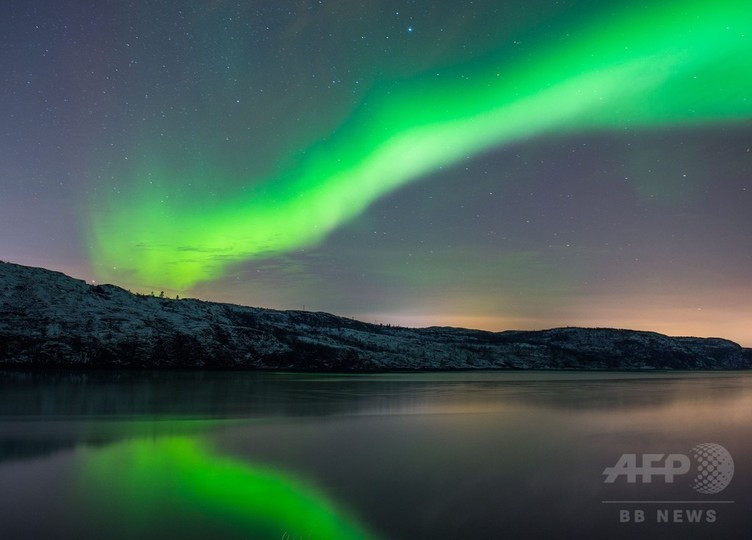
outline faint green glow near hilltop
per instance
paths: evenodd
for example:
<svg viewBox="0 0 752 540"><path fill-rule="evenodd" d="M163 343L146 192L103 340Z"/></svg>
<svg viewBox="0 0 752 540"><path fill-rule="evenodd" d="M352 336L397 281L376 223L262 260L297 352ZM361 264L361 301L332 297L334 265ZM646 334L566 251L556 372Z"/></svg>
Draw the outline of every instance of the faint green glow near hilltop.
<svg viewBox="0 0 752 540"><path fill-rule="evenodd" d="M91 256L100 278L184 289L222 276L229 263L269 256L317 243L334 229L363 212L374 200L409 182L489 148L549 133L667 127L738 121L752 117L752 4L746 1L672 2L590 23L589 29L541 50L533 57L508 69L503 58L491 59L470 80L448 73L406 83L394 93L376 91L330 141L310 149L295 167L271 179L249 179L252 190L223 202L208 204L205 196L179 189L186 179L145 163L139 177L149 176L155 184L112 199L92 217Z"/></svg>
<svg viewBox="0 0 752 540"><path fill-rule="evenodd" d="M109 522L108 533L109 538L131 538L158 537L161 532L167 537L268 538L327 538L336 540L373 538L366 530L313 488L282 472L217 455L192 439L179 437L151 440L135 440L96 450L88 450L82 461L82 474L77 490L88 508L93 508L93 518Z"/></svg>

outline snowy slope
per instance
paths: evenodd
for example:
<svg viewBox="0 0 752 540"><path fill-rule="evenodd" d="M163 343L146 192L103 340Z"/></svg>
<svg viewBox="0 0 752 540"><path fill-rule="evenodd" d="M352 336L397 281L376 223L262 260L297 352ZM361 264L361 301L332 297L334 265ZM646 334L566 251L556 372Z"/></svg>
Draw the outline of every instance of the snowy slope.
<svg viewBox="0 0 752 540"><path fill-rule="evenodd" d="M324 313L262 309L188 299L178 300L135 295L113 285L92 286L57 272L0 262L0 365L43 365L157 367L207 367L306 370L467 369L511 368L520 369L735 369L752 367L752 351L724 339L672 338L654 333L623 330L566 328L532 332L513 331L496 333L452 328L413 329L369 324Z"/></svg>

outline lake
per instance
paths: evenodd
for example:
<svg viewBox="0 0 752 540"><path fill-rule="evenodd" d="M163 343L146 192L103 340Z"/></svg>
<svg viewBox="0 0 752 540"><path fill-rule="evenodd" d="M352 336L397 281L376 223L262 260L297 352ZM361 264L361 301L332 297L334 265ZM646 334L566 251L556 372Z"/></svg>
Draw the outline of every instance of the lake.
<svg viewBox="0 0 752 540"><path fill-rule="evenodd" d="M242 538L299 539L373 538L378 539L615 538L748 538L752 527L752 374L747 372L471 372L344 375L233 372L73 371L0 371L0 539Z"/></svg>

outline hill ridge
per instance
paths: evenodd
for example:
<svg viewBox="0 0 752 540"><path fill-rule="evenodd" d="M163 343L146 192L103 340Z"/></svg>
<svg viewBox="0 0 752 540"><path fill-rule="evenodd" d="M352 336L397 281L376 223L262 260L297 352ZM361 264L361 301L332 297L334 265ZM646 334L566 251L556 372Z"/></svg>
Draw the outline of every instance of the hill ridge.
<svg viewBox="0 0 752 540"><path fill-rule="evenodd" d="M191 298L179 300L131 293L113 284L91 285L56 271L0 262L0 366L134 367L143 368L218 368L323 371L429 370L475 369L746 369L752 367L752 351L723 338L670 337L655 332L617 329L566 327L531 331L511 330L496 332L448 327L411 328L367 323L326 313L295 310L286 311L203 301Z"/></svg>

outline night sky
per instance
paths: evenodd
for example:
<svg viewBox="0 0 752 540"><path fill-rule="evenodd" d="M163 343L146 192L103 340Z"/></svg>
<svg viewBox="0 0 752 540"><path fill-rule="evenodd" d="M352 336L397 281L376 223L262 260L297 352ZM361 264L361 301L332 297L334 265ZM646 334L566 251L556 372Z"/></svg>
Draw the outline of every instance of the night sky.
<svg viewBox="0 0 752 540"><path fill-rule="evenodd" d="M577 326L603 326L652 330L675 335L722 336L752 347L752 5L748 0L615 1L487 0L465 1L376 0L224 1L3 0L0 19L0 260L59 270L88 281L109 282L134 290L285 309L322 310L367 321L415 326L448 325L500 330Z"/></svg>

